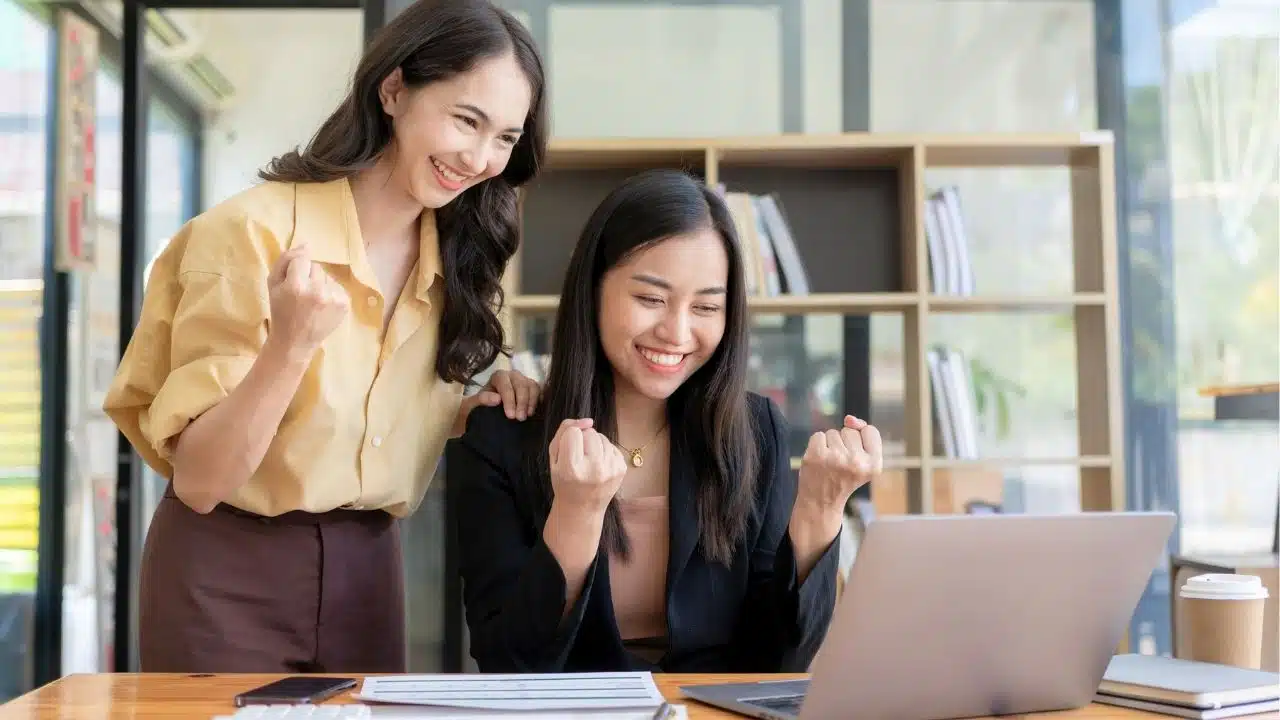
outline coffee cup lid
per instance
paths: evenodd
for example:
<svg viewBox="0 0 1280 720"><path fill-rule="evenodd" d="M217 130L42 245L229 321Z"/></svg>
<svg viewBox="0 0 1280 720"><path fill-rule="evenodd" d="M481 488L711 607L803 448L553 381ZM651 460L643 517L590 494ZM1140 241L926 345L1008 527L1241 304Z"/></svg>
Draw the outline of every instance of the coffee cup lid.
<svg viewBox="0 0 1280 720"><path fill-rule="evenodd" d="M1195 576L1188 579L1181 588L1181 596L1185 598L1220 599L1245 599L1268 598L1268 591L1262 584L1261 578L1255 575L1220 573L1210 573Z"/></svg>

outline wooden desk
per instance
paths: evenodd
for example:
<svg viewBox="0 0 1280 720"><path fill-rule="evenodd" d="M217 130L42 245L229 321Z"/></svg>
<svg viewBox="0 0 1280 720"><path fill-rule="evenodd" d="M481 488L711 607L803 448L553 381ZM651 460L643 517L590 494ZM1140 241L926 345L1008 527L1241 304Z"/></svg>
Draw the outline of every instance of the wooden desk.
<svg viewBox="0 0 1280 720"><path fill-rule="evenodd" d="M0 720L59 720L175 718L209 718L221 714L230 715L236 710L231 701L234 695L279 677L272 675L221 675L213 676L114 674L68 676L0 706ZM742 717L682 699L679 685L761 679L759 675L656 675L654 680L667 698L687 704L690 720L725 720ZM1094 704L1076 711L1047 714L1042 717L1058 720L1133 720L1165 717L1122 708ZM328 702L341 703L351 701L345 695ZM1280 717L1275 713L1251 718ZM777 678L803 677L792 675Z"/></svg>

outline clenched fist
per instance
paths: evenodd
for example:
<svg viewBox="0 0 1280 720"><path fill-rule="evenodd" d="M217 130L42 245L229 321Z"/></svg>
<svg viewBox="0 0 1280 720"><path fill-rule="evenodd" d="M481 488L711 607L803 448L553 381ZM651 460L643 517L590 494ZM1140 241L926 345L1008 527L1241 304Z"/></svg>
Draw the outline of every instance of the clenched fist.
<svg viewBox="0 0 1280 720"><path fill-rule="evenodd" d="M559 427L549 446L551 480L555 502L575 510L603 514L609 503L619 489L628 467L622 452L606 437L593 429L592 419L565 419Z"/></svg>
<svg viewBox="0 0 1280 720"><path fill-rule="evenodd" d="M854 491L881 472L883 463L880 433L874 426L851 416L845 416L843 427L813 434L804 454L799 474L798 500L835 513L842 513L847 500Z"/></svg>
<svg viewBox="0 0 1280 720"><path fill-rule="evenodd" d="M273 267L268 278L270 304L269 339L300 355L308 355L316 350L344 319L349 311L350 305L346 292L338 283L327 275L321 265L311 262L305 246L300 244L284 252Z"/></svg>
<svg viewBox="0 0 1280 720"><path fill-rule="evenodd" d="M788 527L788 532L794 550L798 577L803 582L820 558L830 551L843 528L843 513L848 499L857 488L871 480L881 472L883 463L880 434L874 426L851 416L845 416L843 427L813 434L802 458L796 497Z"/></svg>

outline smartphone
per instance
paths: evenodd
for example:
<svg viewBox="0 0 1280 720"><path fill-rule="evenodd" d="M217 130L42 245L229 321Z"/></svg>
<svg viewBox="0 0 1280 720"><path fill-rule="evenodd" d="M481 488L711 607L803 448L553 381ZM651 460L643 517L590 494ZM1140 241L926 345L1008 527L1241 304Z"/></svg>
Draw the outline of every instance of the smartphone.
<svg viewBox="0 0 1280 720"><path fill-rule="evenodd" d="M235 706L240 707L251 705L280 704L311 704L320 702L336 695L344 690L355 687L357 680L353 678L348 678L313 676L291 676L267 684L235 696Z"/></svg>

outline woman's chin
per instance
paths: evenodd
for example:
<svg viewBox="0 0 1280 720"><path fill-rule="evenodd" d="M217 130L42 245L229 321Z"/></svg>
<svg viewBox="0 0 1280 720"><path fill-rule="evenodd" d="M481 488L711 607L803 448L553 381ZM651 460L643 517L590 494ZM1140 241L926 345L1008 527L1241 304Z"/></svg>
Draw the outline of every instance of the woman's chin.
<svg viewBox="0 0 1280 720"><path fill-rule="evenodd" d="M438 209L448 204L458 197L460 191L451 191L439 186L429 178L413 183L409 189L413 199L427 209Z"/></svg>
<svg viewBox="0 0 1280 720"><path fill-rule="evenodd" d="M651 377L631 377L629 384L642 396L657 401L666 401L677 391L684 381L684 377L659 378Z"/></svg>
<svg viewBox="0 0 1280 720"><path fill-rule="evenodd" d="M415 200L424 207L428 209L438 209L443 207L456 198L456 194L449 194L439 188L425 189L415 188L411 194Z"/></svg>

